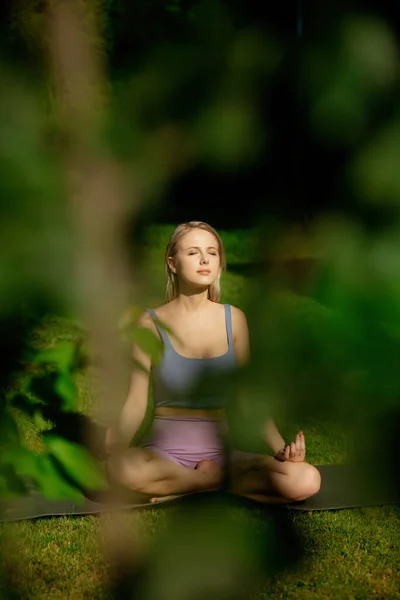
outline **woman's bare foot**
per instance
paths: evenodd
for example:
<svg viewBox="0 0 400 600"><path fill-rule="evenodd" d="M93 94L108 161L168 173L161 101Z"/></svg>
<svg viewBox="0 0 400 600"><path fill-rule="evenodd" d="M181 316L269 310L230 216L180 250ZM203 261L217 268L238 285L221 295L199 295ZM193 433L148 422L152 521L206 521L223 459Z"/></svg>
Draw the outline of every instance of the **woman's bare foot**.
<svg viewBox="0 0 400 600"><path fill-rule="evenodd" d="M223 477L223 472L220 466L211 460L202 460L196 465L195 469L199 474L199 491L205 490L204 491L218 488L222 481ZM186 494L178 494L151 498L149 502L153 503L162 502L173 499Z"/></svg>
<svg viewBox="0 0 400 600"><path fill-rule="evenodd" d="M156 497L154 497L150 499L150 503L160 503L177 498L186 494L174 494L176 495L171 495Z"/></svg>

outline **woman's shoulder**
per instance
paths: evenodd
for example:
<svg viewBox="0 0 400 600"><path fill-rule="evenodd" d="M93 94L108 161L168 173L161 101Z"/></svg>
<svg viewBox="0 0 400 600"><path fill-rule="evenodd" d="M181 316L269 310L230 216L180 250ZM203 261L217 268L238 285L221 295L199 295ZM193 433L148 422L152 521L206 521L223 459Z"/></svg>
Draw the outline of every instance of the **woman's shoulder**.
<svg viewBox="0 0 400 600"><path fill-rule="evenodd" d="M239 320L246 321L246 316L244 312L239 308L233 305L229 304L228 305L230 308L233 320L234 319Z"/></svg>
<svg viewBox="0 0 400 600"><path fill-rule="evenodd" d="M154 315L157 319L163 320L166 315L167 317L170 312L172 303L173 302L169 302L152 308L147 309L147 314L151 315L154 319Z"/></svg>
<svg viewBox="0 0 400 600"><path fill-rule="evenodd" d="M155 331L156 329L155 325L154 320L149 311L149 309L146 309L139 317L137 322L137 326L143 328L147 328Z"/></svg>
<svg viewBox="0 0 400 600"><path fill-rule="evenodd" d="M225 310L225 307L229 307L232 319L233 320L240 322L246 321L246 317L244 312L239 308L233 305L228 303L214 302L210 302L210 303L214 308L214 310L223 311Z"/></svg>
<svg viewBox="0 0 400 600"><path fill-rule="evenodd" d="M230 306L232 322L232 329L235 337L243 333L247 333L248 328L247 319L245 313L239 308L232 305L228 305Z"/></svg>
<svg viewBox="0 0 400 600"><path fill-rule="evenodd" d="M139 326L145 327L149 327L154 328L154 324L155 320L163 321L164 317L169 313L167 308L168 304L164 304L153 308L148 308L140 315L139 320Z"/></svg>

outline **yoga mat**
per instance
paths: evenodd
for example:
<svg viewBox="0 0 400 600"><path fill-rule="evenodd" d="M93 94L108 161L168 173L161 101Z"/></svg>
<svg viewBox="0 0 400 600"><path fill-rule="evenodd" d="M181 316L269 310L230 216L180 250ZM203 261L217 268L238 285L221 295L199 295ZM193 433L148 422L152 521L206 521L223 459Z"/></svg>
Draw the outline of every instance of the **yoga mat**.
<svg viewBox="0 0 400 600"><path fill-rule="evenodd" d="M109 500L107 493L97 493L91 494L91 499L83 496L81 504L71 500L52 500L46 498L34 489L32 484L28 494L11 501L0 500L0 522L15 521L44 517L76 515L87 515L120 510L158 508L169 505L178 505L196 499L205 498L239 502L248 505L267 509L272 505L267 505L231 494L212 491L181 495L177 498L156 503L128 502L117 504ZM314 496L305 501L284 505L287 509L300 511L329 510L352 508L364 506L375 506L400 503L400 497L399 490L393 485L381 486L374 486L356 467L348 465L323 465L317 467L321 473L322 482L320 491Z"/></svg>
<svg viewBox="0 0 400 600"><path fill-rule="evenodd" d="M358 467L351 465L315 465L321 473L321 487L318 493L305 501L286 505L292 510L308 511L317 510L330 510L361 507L366 506L375 506L400 503L400 490L394 481L384 483L385 479L382 477L378 478L364 473Z"/></svg>

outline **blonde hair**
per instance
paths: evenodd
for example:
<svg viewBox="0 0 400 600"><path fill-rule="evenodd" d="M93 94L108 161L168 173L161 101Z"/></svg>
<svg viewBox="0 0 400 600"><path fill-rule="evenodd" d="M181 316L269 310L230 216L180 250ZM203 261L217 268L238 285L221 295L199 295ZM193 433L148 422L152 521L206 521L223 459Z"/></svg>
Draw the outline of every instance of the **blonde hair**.
<svg viewBox="0 0 400 600"><path fill-rule="evenodd" d="M175 256L178 249L179 242L184 235L190 231L196 229L201 229L209 232L215 237L218 243L218 249L220 260L220 271L217 278L209 287L208 293L210 301L219 302L221 294L220 287L220 277L222 272L226 267L226 258L223 243L217 231L211 226L204 222L198 221L190 221L177 226L170 238L166 248L165 259L166 283L166 299L168 303L177 297L179 293L179 283L177 275L171 270L168 263L168 259Z"/></svg>

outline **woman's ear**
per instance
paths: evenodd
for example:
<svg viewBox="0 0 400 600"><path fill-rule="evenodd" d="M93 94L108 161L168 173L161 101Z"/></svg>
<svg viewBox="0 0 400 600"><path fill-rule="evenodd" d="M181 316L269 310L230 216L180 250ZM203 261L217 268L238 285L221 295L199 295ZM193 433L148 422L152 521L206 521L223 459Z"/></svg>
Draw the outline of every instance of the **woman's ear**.
<svg viewBox="0 0 400 600"><path fill-rule="evenodd" d="M169 268L175 275L176 273L176 268L172 257L168 257L167 262Z"/></svg>

